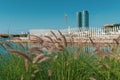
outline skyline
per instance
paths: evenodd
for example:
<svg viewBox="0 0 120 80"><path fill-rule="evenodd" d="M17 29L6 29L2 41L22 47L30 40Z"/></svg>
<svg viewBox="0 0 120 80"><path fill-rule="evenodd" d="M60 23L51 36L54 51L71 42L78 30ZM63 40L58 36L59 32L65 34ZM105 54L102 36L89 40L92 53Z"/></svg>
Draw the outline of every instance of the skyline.
<svg viewBox="0 0 120 80"><path fill-rule="evenodd" d="M15 33L26 32L30 30L31 29L63 29L69 27L67 26L73 27L77 27L76 20L76 12L87 10L89 13L89 26L92 27L101 27L105 24L120 23L120 18L119 3L120 1L118 0L104 0L100 1L94 0L87 1L89 0L78 0L74 1L72 0L68 1L64 0L0 0L0 33L7 33L7 32L11 33ZM66 13L68 17L67 25L66 25L64 17Z"/></svg>

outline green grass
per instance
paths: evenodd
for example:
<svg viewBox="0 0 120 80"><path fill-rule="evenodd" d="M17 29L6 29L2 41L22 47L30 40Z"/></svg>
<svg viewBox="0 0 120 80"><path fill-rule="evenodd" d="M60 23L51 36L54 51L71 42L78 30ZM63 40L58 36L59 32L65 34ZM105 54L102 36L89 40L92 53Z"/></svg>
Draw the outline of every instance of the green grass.
<svg viewBox="0 0 120 80"><path fill-rule="evenodd" d="M8 52L9 56L1 55L0 62L0 80L120 80L120 59L118 59L114 57L112 58L108 56L104 57L89 53L83 53L83 50L80 48L72 46L73 47L67 47L61 52L53 52L52 54L46 55L51 58L41 63L34 63L30 62L28 71L26 71L25 66L25 58L17 54L12 54ZM27 49L23 49L21 50L21 47L18 47L13 49L17 50L24 52L26 55L27 53ZM22 79L22 75L23 77L25 79ZM32 57L31 59L33 59Z"/></svg>
<svg viewBox="0 0 120 80"><path fill-rule="evenodd" d="M0 61L1 62L0 65L1 63L0 70L0 80L20 80L22 75L23 75L27 76L25 78L28 80L30 80L29 75L30 77L30 70L27 74L27 72L25 72L24 59L22 58L18 58L18 56L11 55L8 57L2 57L4 58L8 58L10 59Z"/></svg>

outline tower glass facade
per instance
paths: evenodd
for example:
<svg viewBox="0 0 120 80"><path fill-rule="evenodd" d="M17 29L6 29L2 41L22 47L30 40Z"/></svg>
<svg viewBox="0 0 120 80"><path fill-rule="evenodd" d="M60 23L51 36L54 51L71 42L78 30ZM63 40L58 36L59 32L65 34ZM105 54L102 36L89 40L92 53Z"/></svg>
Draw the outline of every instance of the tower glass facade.
<svg viewBox="0 0 120 80"><path fill-rule="evenodd" d="M80 29L82 26L82 13L81 12L77 12L77 25Z"/></svg>
<svg viewBox="0 0 120 80"><path fill-rule="evenodd" d="M89 15L88 11L84 10L86 11L78 12L77 13L77 26L80 28L87 28L88 30L89 26Z"/></svg>
<svg viewBox="0 0 120 80"><path fill-rule="evenodd" d="M82 27L89 28L89 15L88 11L83 11L82 14Z"/></svg>

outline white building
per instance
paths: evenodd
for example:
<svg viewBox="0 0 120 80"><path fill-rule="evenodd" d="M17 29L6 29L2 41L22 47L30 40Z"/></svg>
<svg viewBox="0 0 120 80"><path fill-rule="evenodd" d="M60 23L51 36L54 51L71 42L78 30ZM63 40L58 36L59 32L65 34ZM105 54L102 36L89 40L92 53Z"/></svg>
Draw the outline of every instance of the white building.
<svg viewBox="0 0 120 80"><path fill-rule="evenodd" d="M45 29L32 29L28 31L31 33L29 34L39 36L41 36L39 37L47 35L51 35L50 31L52 31L56 33L57 31L58 30Z"/></svg>

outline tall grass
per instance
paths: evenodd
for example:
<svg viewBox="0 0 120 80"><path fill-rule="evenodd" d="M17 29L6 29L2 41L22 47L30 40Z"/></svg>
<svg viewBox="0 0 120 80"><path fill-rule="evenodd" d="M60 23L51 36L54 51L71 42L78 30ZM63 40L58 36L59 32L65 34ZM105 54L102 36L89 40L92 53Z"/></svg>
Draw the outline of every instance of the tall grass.
<svg viewBox="0 0 120 80"><path fill-rule="evenodd" d="M68 44L66 39L64 35L59 31L60 37L57 37L54 32L51 31L51 32L54 37L54 39L53 39L49 36L45 36L45 38L43 39L36 36L34 37L36 37L34 41L38 41L41 45L38 47L30 47L20 43L15 43L11 42L7 43L7 42L4 43L0 42L1 46L0 46L2 50L0 50L2 54L0 56L0 80L120 80L120 60L119 47L119 43L116 43L116 45L107 44L101 45L103 46L110 49L109 52L104 50L101 46L93 41L92 38L90 38L88 39L92 42L91 43L90 45L86 44L85 45L81 43L77 45L75 43L74 45L72 40L71 38L71 34L70 37L71 42L72 43ZM94 50L90 51L88 50L89 46L94 48ZM3 54L7 54L8 55L3 55Z"/></svg>

